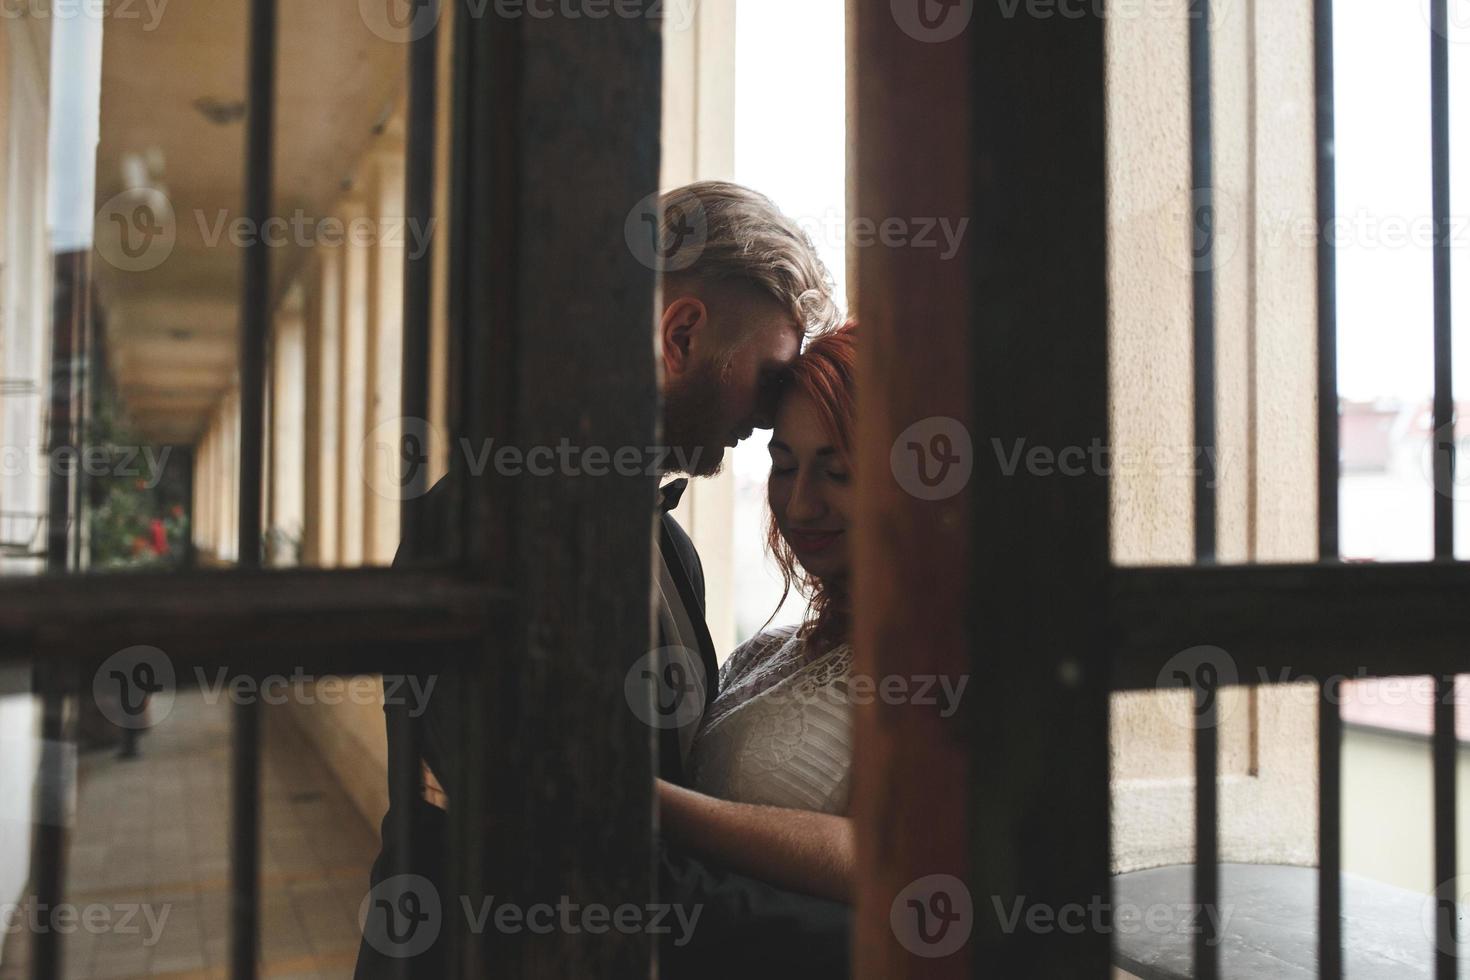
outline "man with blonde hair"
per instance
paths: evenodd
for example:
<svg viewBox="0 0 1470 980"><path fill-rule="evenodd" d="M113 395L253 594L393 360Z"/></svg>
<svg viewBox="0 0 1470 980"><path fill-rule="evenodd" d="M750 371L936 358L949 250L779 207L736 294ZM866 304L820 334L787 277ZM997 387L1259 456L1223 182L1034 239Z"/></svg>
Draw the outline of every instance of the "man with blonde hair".
<svg viewBox="0 0 1470 980"><path fill-rule="evenodd" d="M829 274L802 230L763 195L729 182L701 182L663 194L654 207L629 219L626 242L636 258L659 273L660 289L655 350L661 368L666 472L698 477L719 472L726 452L757 428L771 428L781 382L807 338L834 328L841 322ZM690 929L660 934L660 971L664 978L837 978L847 976L849 910L837 903L785 891L713 865L660 841L658 901L687 917ZM670 515L688 481L677 478L660 488L660 531L654 582L659 626L652 672L661 686L669 673L668 651L685 651L677 668L694 676L694 684L655 692L659 698L697 693L679 712L677 727L658 726L659 776L684 784L684 764L701 718L717 692L718 663L704 618L704 580L699 558L690 539ZM447 897L447 808L456 797L454 757L465 749L448 676L417 718L389 713L390 772L395 770L394 749L407 743L394 726L415 724L426 776L424 792L409 799L392 798L383 826L384 849L372 871L375 889L390 879L410 879L393 848L406 819L414 840L414 876ZM446 934L420 949L375 911L384 902L370 908L357 964L356 978L448 976ZM403 539L394 565L442 554L441 535L457 474L452 472L416 504L425 508L424 537Z"/></svg>

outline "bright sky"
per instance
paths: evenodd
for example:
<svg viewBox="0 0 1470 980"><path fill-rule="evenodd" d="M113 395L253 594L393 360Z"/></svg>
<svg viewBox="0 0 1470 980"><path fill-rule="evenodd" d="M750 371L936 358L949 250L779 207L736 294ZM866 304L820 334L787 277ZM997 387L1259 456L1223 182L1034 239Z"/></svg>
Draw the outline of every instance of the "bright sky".
<svg viewBox="0 0 1470 980"><path fill-rule="evenodd" d="M1352 399L1391 394L1414 399L1426 398L1432 390L1432 250L1412 243L1390 245L1391 222L1427 228L1431 215L1429 32L1427 14L1429 0L1338 0L1335 9L1336 31L1338 214L1346 223L1338 254L1340 391ZM1462 399L1470 395L1470 260L1465 253L1470 246L1470 15L1470 6L1451 2L1451 106L1452 214L1457 215L1455 245L1455 386Z"/></svg>
<svg viewBox="0 0 1470 980"><path fill-rule="evenodd" d="M736 63L735 180L764 193L805 228L836 279L839 303L846 309L845 225L845 13L843 0L738 0L736 11ZM765 622L780 595L779 579L764 552L765 486L769 470L768 432L758 432L735 450L732 463L736 479L735 536L737 579L737 632L742 640ZM801 604L789 599L775 624L800 621Z"/></svg>
<svg viewBox="0 0 1470 980"><path fill-rule="evenodd" d="M842 305L846 308L844 243L846 122L844 0L737 0L735 179L766 194L808 231L837 282Z"/></svg>

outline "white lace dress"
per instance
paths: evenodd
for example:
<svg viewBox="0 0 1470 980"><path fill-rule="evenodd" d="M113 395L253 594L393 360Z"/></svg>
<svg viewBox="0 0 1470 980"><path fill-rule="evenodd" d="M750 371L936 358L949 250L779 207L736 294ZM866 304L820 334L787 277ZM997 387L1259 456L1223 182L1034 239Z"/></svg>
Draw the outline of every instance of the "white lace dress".
<svg viewBox="0 0 1470 980"><path fill-rule="evenodd" d="M721 669L719 694L696 736L689 760L692 789L727 800L845 815L849 797L852 745L848 682L852 651L846 643L810 659L806 645L790 627L762 632L736 650Z"/></svg>

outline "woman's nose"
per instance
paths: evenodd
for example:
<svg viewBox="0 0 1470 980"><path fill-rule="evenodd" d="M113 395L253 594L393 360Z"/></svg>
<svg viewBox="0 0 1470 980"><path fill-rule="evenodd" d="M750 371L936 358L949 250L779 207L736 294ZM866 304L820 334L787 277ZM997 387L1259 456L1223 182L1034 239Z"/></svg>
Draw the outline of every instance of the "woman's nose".
<svg viewBox="0 0 1470 980"><path fill-rule="evenodd" d="M819 489L813 486L805 476L797 479L788 507L788 518L794 522L811 521L825 516L826 506Z"/></svg>

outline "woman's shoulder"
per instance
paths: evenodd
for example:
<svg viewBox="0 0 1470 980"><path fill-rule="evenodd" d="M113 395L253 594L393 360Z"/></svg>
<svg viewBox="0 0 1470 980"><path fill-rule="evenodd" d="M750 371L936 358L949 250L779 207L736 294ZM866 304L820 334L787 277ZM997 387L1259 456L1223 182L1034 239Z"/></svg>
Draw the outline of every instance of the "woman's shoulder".
<svg viewBox="0 0 1470 980"><path fill-rule="evenodd" d="M781 626L764 629L748 639L735 649L722 667L722 687L761 665L794 644L799 644L797 637L798 626Z"/></svg>

